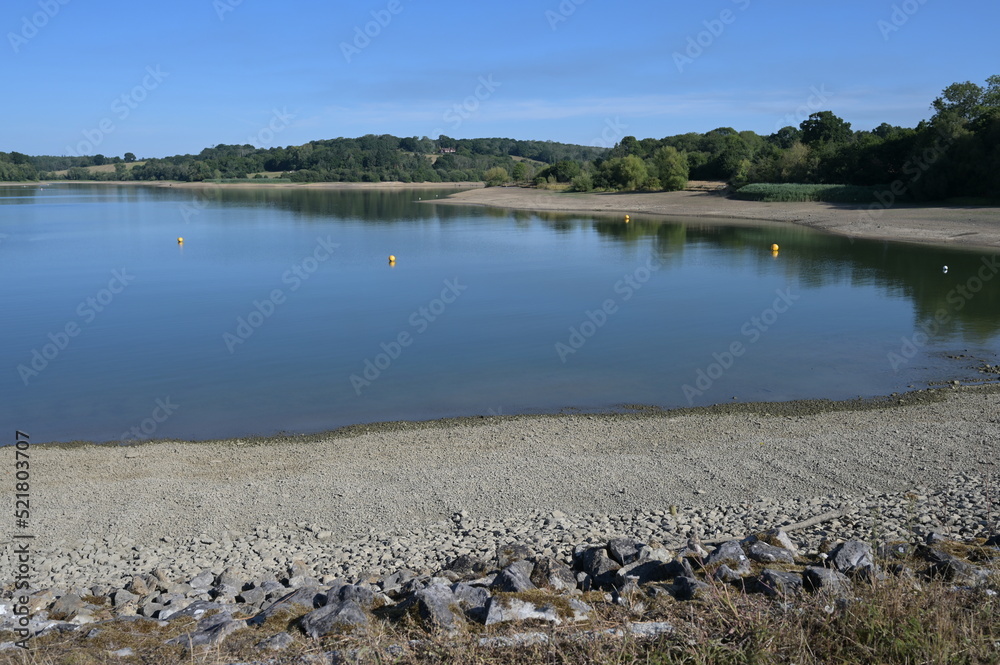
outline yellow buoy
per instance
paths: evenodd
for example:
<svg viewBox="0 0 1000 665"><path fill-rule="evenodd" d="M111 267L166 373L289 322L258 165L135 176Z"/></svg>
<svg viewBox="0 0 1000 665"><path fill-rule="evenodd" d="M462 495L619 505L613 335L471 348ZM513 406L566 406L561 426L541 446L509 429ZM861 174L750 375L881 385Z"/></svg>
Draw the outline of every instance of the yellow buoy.
<svg viewBox="0 0 1000 665"><path fill-rule="evenodd" d="M393 255L389 255L388 259L389 263L395 263L396 259L397 258Z"/></svg>
<svg viewBox="0 0 1000 665"><path fill-rule="evenodd" d="M779 245L777 244L773 244L771 245L771 249L774 253L775 252L779 251Z"/></svg>
<svg viewBox="0 0 1000 665"><path fill-rule="evenodd" d="M630 217L629 215L625 215L624 220L625 223L629 223L630 221Z"/></svg>
<svg viewBox="0 0 1000 665"><path fill-rule="evenodd" d="M183 237L178 237L177 240L178 244L183 244L184 240Z"/></svg>

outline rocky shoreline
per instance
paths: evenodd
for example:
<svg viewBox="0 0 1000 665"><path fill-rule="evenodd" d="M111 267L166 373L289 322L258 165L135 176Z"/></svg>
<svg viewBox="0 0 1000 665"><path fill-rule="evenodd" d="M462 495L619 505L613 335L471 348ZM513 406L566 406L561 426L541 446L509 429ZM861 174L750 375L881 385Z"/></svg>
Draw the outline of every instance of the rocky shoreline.
<svg viewBox="0 0 1000 665"><path fill-rule="evenodd" d="M5 589L0 600L0 634L15 637L0 644L0 652L31 648L47 636L74 637L84 647L118 658L137 656L128 639L141 629L147 657L152 639L155 653L186 657L221 648L234 633L264 656L329 639L356 638L379 632L382 623L453 637L468 634L471 626L512 626L517 632L478 638L479 647L518 647L548 642L550 634L523 630L540 624L581 626L570 638L659 638L675 632L670 622L648 620L650 608L659 600L683 602L706 598L725 584L740 592L789 601L803 594L826 594L838 607L850 604L855 583L876 584L889 578L941 580L956 589L996 597L1000 582L1000 539L988 526L957 487L943 496L967 510L969 520L950 513L945 520L962 532L977 531L986 537L953 541L933 528L933 511L913 511L913 501L928 501L931 497L906 497L910 509L895 503L896 517L908 515L902 540L889 531L873 543L852 537L834 540L832 526L842 526L850 511L826 513L806 522L824 524L822 541L813 548L804 530L797 539L782 529L760 529L740 539L721 538L714 547L699 537L698 519L683 529L679 515L657 516L632 530L648 537L593 538L578 543L568 534L562 547L544 546L531 525L509 531L513 536L490 553L471 546L434 567L388 569L359 576L320 575L321 563L296 558L281 572L261 574L220 561L208 541L191 547L214 564L189 577L133 558L134 574L116 582L92 584L79 576L66 585L36 589ZM342 650L303 657L292 662L339 662L359 656ZM593 619L608 607L619 609L617 625L596 629ZM457 535L469 537L476 529L457 514L453 521ZM391 644L390 657L420 642L411 640L408 645ZM543 526L563 523L563 517L551 516ZM88 558L86 542L79 555Z"/></svg>

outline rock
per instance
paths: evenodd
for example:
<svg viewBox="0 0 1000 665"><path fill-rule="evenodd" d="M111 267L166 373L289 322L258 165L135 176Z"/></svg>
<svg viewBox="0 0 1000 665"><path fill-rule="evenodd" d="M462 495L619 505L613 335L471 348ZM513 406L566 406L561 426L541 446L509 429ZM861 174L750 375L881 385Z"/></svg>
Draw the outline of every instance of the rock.
<svg viewBox="0 0 1000 665"><path fill-rule="evenodd" d="M332 634L355 633L365 633L370 625L370 620L360 605L353 601L347 601L339 601L326 605L307 614L300 619L299 624L303 631L309 636L316 639Z"/></svg>
<svg viewBox="0 0 1000 665"><path fill-rule="evenodd" d="M473 620L483 622L486 617L486 606L491 596L489 592L484 588L471 586L463 583L456 583L450 588L453 594L460 607L465 611L467 616Z"/></svg>
<svg viewBox="0 0 1000 665"><path fill-rule="evenodd" d="M627 625L627 630L631 635L641 638L654 638L674 633L674 628L671 623L663 622L632 622Z"/></svg>
<svg viewBox="0 0 1000 665"><path fill-rule="evenodd" d="M739 541L732 540L721 544L714 550L709 555L705 561L705 566L712 566L722 564L726 564L735 570L741 570L745 569L749 572L749 561Z"/></svg>
<svg viewBox="0 0 1000 665"><path fill-rule="evenodd" d="M721 564L712 574L712 578L718 581L729 583L740 581L744 578L739 573L726 564Z"/></svg>
<svg viewBox="0 0 1000 665"><path fill-rule="evenodd" d="M135 575L126 585L124 589L138 596L145 596L151 593L152 591L144 578Z"/></svg>
<svg viewBox="0 0 1000 665"><path fill-rule="evenodd" d="M414 578L416 574L409 570L405 569L401 569L395 573L385 576L378 582L384 593L390 594L400 590L402 586Z"/></svg>
<svg viewBox="0 0 1000 665"><path fill-rule="evenodd" d="M673 589L674 596L679 600L691 600L710 588L709 585L695 578L682 576L675 579Z"/></svg>
<svg viewBox="0 0 1000 665"><path fill-rule="evenodd" d="M984 546L989 547L1000 549L1000 534L995 534L997 535L993 535L985 541Z"/></svg>
<svg viewBox="0 0 1000 665"><path fill-rule="evenodd" d="M928 571L932 576L939 577L954 584L966 586L978 586L986 582L990 574L989 570L978 567L970 563L946 554L941 559L932 563Z"/></svg>
<svg viewBox="0 0 1000 665"><path fill-rule="evenodd" d="M331 593L335 597L334 603L338 600L341 602L350 601L355 601L360 607L371 610L375 603L376 595L372 589L366 586L352 585L343 585L338 588L336 587L327 593L327 604L331 602Z"/></svg>
<svg viewBox="0 0 1000 665"><path fill-rule="evenodd" d="M507 596L491 598L487 606L487 615L485 623L486 626L509 621L519 621L536 619L561 624L564 618L560 616L555 602L539 604ZM586 620L592 610L588 605L576 599L570 598L567 602L572 614L564 619L572 622Z"/></svg>
<svg viewBox="0 0 1000 665"><path fill-rule="evenodd" d="M911 546L907 543L882 544L878 549L878 553L881 558L888 559L897 559L902 560L907 558L910 554L912 550Z"/></svg>
<svg viewBox="0 0 1000 665"><path fill-rule="evenodd" d="M497 565L498 569L504 569L516 562L530 559L533 555L532 551L524 545L517 544L513 545L509 545L498 548L496 555Z"/></svg>
<svg viewBox="0 0 1000 665"><path fill-rule="evenodd" d="M210 648L219 646L231 633L247 626L247 621L233 619L231 615L223 613L199 623L198 629L189 633L167 640L166 644L182 646L193 652L198 647Z"/></svg>
<svg viewBox="0 0 1000 665"><path fill-rule="evenodd" d="M204 570L187 582L191 587L199 592L206 592L214 585L215 577L213 573L209 570Z"/></svg>
<svg viewBox="0 0 1000 665"><path fill-rule="evenodd" d="M546 634L538 632L532 632L528 633L519 633L508 636L487 637L478 639L478 644L480 647L493 648L504 648L534 646L548 643L549 639Z"/></svg>
<svg viewBox="0 0 1000 665"><path fill-rule="evenodd" d="M785 596L794 594L803 589L804 583L802 576L799 574L769 569L764 569L758 578L757 583L758 589L767 595L772 596Z"/></svg>
<svg viewBox="0 0 1000 665"><path fill-rule="evenodd" d="M609 557L604 546L579 548L575 556L579 567L590 576L592 584L596 587L608 587L613 585L615 572L621 567Z"/></svg>
<svg viewBox="0 0 1000 665"><path fill-rule="evenodd" d="M256 644L256 649L266 651L280 651L286 649L294 642L294 638L288 632L280 632Z"/></svg>
<svg viewBox="0 0 1000 665"><path fill-rule="evenodd" d="M458 574L462 580L479 578L488 571L488 564L483 560L478 557L468 554L464 554L451 561L444 569Z"/></svg>
<svg viewBox="0 0 1000 665"><path fill-rule="evenodd" d="M265 602L266 594L259 586L242 591L237 597L237 601L247 605L260 606Z"/></svg>
<svg viewBox="0 0 1000 665"><path fill-rule="evenodd" d="M249 620L248 625L255 626L263 624L269 617L285 612L293 612L296 607L313 609L326 600L326 595L314 586L295 590L278 599L260 613Z"/></svg>
<svg viewBox="0 0 1000 665"><path fill-rule="evenodd" d="M112 604L115 609L120 609L131 604L136 604L140 599L140 597L123 589L113 593L112 598Z"/></svg>
<svg viewBox="0 0 1000 665"><path fill-rule="evenodd" d="M530 580L534 585L540 588L551 588L559 591L576 589L577 581L572 569L560 562L550 557L541 557L536 562L531 575Z"/></svg>
<svg viewBox="0 0 1000 665"><path fill-rule="evenodd" d="M822 591L837 594L847 593L850 589L851 585L850 580L845 574L832 569L814 566L810 566L804 569L802 574L806 588L812 591Z"/></svg>
<svg viewBox="0 0 1000 665"><path fill-rule="evenodd" d="M629 538L614 538L609 541L607 548L609 554L614 561L622 566L630 564L638 560L640 551L646 545L643 542Z"/></svg>
<svg viewBox="0 0 1000 665"><path fill-rule="evenodd" d="M774 546L762 541L758 541L751 544L746 551L751 560L761 563L783 563L794 564L795 561L792 552L787 549Z"/></svg>
<svg viewBox="0 0 1000 665"><path fill-rule="evenodd" d="M243 589L245 582L235 567L230 566L225 569L218 577L215 581L215 585L235 588L237 593Z"/></svg>
<svg viewBox="0 0 1000 665"><path fill-rule="evenodd" d="M857 572L864 568L875 567L871 545L862 541L851 540L836 546L829 554L828 561L840 572L849 574Z"/></svg>
<svg viewBox="0 0 1000 665"><path fill-rule="evenodd" d="M438 583L414 592L412 599L408 605L415 605L418 615L427 626L434 630L438 630L450 635L457 634L465 625L465 616L460 606L460 602L451 589Z"/></svg>
<svg viewBox="0 0 1000 665"><path fill-rule="evenodd" d="M799 554L798 549L786 532L780 529L771 529L762 533L759 539L773 546L780 547L787 550L792 553L793 557Z"/></svg>
<svg viewBox="0 0 1000 665"><path fill-rule="evenodd" d="M623 567L615 572L615 583L619 588L631 580L640 585L652 582L667 580L677 575L670 575L670 566L658 560L638 560Z"/></svg>
<svg viewBox="0 0 1000 665"><path fill-rule="evenodd" d="M533 590L537 588L531 581L531 576L534 566L530 561L521 560L511 564L502 570L495 580L493 588L503 592L509 592L513 593Z"/></svg>
<svg viewBox="0 0 1000 665"><path fill-rule="evenodd" d="M200 621L206 613L213 611L218 611L221 613L230 612L232 608L226 605L209 601L195 601L180 610L175 609L165 618L174 619L185 617L190 617ZM162 609L170 609L165 606Z"/></svg>

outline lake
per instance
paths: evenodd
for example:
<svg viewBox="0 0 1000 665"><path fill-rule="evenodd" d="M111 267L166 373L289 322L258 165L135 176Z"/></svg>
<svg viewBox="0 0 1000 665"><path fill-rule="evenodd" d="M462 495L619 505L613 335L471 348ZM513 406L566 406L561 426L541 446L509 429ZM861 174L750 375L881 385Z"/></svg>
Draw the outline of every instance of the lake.
<svg viewBox="0 0 1000 665"><path fill-rule="evenodd" d="M1000 287L993 254L834 237L800 227L685 221L519 212L427 204L450 190L204 189L66 184L0 187L0 268L7 314L0 332L0 417L12 436L14 428L30 433L32 442L152 438L207 439L263 434L316 432L355 423L565 410L606 411L633 405L676 407L717 403L884 395L949 379L978 380L981 362L995 364L1000 350Z"/></svg>

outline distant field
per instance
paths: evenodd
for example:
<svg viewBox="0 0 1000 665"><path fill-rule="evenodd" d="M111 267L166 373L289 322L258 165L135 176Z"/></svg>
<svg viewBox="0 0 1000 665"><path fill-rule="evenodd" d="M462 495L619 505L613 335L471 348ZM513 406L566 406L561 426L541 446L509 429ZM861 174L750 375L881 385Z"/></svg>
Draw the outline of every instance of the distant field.
<svg viewBox="0 0 1000 665"><path fill-rule="evenodd" d="M105 165L82 167L91 173L113 173L115 170L115 164L103 164ZM145 161L137 161L135 162L125 164L128 171L137 166L145 164ZM64 177L68 174L68 170L62 170L51 172L56 176L60 176Z"/></svg>

